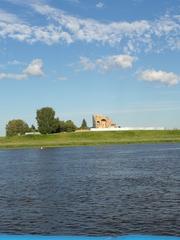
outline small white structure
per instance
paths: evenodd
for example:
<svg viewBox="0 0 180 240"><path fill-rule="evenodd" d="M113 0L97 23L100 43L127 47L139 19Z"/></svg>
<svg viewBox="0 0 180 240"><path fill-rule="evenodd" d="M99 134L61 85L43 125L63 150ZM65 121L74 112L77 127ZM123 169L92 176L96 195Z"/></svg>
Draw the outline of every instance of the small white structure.
<svg viewBox="0 0 180 240"><path fill-rule="evenodd" d="M25 133L26 137L28 135L41 135L41 133L39 132L27 132Z"/></svg>
<svg viewBox="0 0 180 240"><path fill-rule="evenodd" d="M100 131L128 131L143 130L147 130L151 131L156 130L165 130L165 128L163 127L119 127L115 128L91 128L90 131L97 131L95 132Z"/></svg>

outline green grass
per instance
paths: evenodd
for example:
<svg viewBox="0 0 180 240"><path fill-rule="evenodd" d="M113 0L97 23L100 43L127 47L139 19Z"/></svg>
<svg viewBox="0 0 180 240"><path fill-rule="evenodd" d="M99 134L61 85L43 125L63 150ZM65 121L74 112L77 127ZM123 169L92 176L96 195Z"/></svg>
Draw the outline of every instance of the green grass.
<svg viewBox="0 0 180 240"><path fill-rule="evenodd" d="M16 148L37 147L50 147L73 146L81 146L94 145L117 144L143 143L159 143L172 142L170 143L180 142L180 130L163 130L161 131L141 131L107 132L84 132L64 133L48 135L25 136L7 137L0 137L0 148Z"/></svg>

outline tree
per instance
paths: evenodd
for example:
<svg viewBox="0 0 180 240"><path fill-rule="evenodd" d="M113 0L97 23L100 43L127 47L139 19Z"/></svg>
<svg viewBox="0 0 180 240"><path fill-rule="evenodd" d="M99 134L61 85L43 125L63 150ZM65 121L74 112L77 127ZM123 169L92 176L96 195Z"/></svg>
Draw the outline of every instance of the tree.
<svg viewBox="0 0 180 240"><path fill-rule="evenodd" d="M37 131L35 126L33 125L31 125L30 130L32 132L36 132Z"/></svg>
<svg viewBox="0 0 180 240"><path fill-rule="evenodd" d="M30 130L28 124L22 120L20 119L15 119L10 121L9 121L6 126L6 135L9 136L22 135L29 131Z"/></svg>
<svg viewBox="0 0 180 240"><path fill-rule="evenodd" d="M65 122L65 131L68 132L72 132L76 130L77 128L75 124L72 122L74 121L68 120Z"/></svg>
<svg viewBox="0 0 180 240"><path fill-rule="evenodd" d="M83 119L80 129L89 129L87 125L87 123L85 119Z"/></svg>
<svg viewBox="0 0 180 240"><path fill-rule="evenodd" d="M66 130L66 125L65 121L60 120L59 122L59 126L57 132L65 132Z"/></svg>
<svg viewBox="0 0 180 240"><path fill-rule="evenodd" d="M45 107L38 110L37 109L36 118L39 132L43 134L49 134L57 132L57 131L59 124L59 119L57 118L55 118L55 112L52 108L48 107Z"/></svg>

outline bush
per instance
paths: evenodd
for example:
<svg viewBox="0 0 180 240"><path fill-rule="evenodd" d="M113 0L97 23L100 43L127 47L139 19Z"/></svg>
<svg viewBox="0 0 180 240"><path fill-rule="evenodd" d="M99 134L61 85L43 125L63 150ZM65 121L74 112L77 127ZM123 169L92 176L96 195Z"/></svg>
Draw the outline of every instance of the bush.
<svg viewBox="0 0 180 240"><path fill-rule="evenodd" d="M30 131L29 127L27 123L20 119L15 119L10 121L9 121L6 126L6 135L9 136L24 135L25 133Z"/></svg>
<svg viewBox="0 0 180 240"><path fill-rule="evenodd" d="M68 132L72 132L76 130L77 128L75 124L72 122L74 121L68 120L65 122L65 131Z"/></svg>

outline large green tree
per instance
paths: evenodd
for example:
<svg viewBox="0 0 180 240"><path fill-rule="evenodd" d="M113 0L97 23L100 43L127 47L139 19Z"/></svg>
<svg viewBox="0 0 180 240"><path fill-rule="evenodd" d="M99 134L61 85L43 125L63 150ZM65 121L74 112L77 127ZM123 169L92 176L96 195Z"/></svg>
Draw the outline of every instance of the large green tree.
<svg viewBox="0 0 180 240"><path fill-rule="evenodd" d="M6 126L6 135L9 136L22 135L29 131L30 130L28 124L22 120L20 119L15 119L10 121L9 121Z"/></svg>
<svg viewBox="0 0 180 240"><path fill-rule="evenodd" d="M57 130L59 126L59 119L57 118L55 118L55 111L50 107L45 107L38 110L37 109L36 118L38 126L38 129L41 134L49 134L57 132Z"/></svg>

